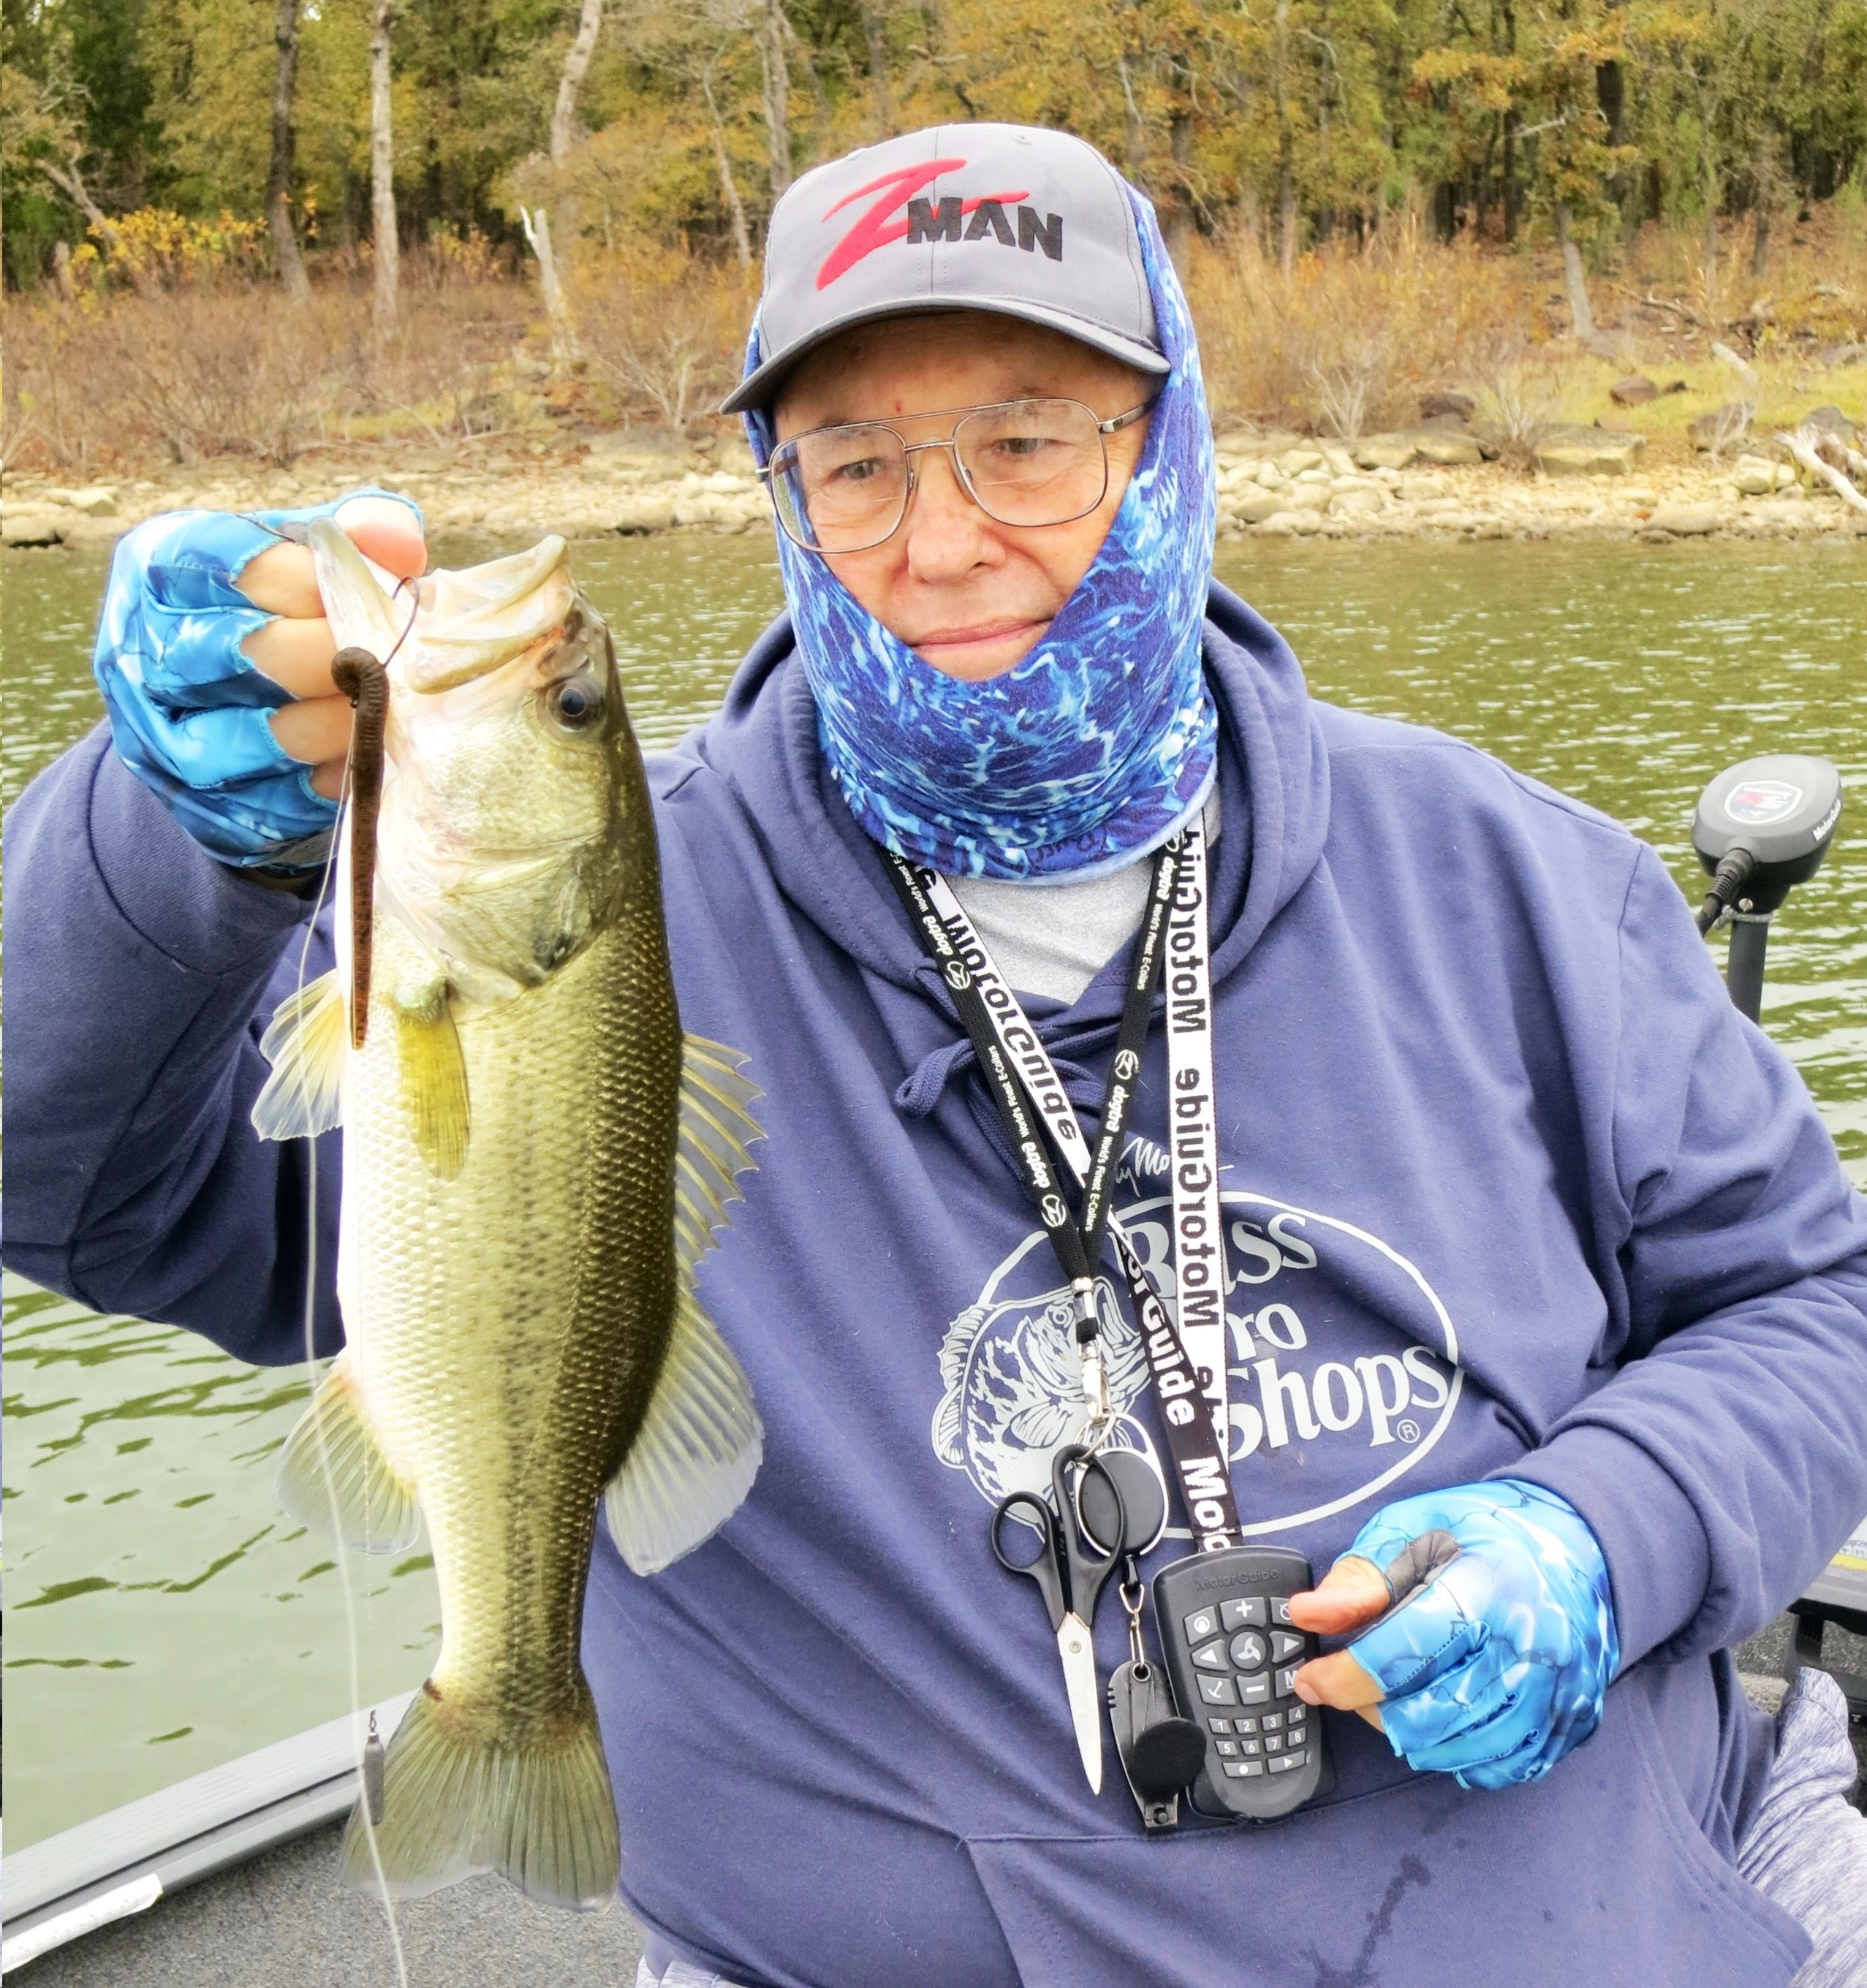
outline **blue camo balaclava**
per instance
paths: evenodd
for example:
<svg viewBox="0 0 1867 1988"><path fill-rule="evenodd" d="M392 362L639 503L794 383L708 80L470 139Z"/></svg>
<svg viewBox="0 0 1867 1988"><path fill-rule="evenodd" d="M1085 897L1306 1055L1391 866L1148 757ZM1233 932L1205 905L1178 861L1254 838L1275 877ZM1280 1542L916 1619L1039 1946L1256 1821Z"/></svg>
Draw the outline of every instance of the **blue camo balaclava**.
<svg viewBox="0 0 1867 1988"><path fill-rule="evenodd" d="M855 601L821 560L777 533L780 567L797 643L817 708L820 744L840 789L862 828L878 842L945 874L1028 880L1074 880L1120 866L1158 847L1202 805L1214 778L1217 717L1202 677L1201 641L1215 538L1216 491L1212 434L1191 315L1148 200L1129 187L1161 348L1172 369L1152 414L1142 455L1094 561L1038 645L1005 674L983 682L959 681L920 659ZM754 456L764 465L772 443L766 416L756 409L746 416ZM760 327L754 322L746 374L761 362Z"/></svg>

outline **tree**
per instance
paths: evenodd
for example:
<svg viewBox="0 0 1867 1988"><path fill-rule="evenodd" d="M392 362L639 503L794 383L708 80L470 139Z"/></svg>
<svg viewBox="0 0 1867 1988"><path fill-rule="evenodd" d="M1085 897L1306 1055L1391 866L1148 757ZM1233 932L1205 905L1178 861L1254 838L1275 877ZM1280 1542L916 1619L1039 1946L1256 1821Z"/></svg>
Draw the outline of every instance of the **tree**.
<svg viewBox="0 0 1867 1988"><path fill-rule="evenodd" d="M373 315L374 328L379 338L387 338L394 330L398 309L400 242L394 178L392 114L391 31L395 15L395 0L373 0L370 63L371 205L374 266Z"/></svg>
<svg viewBox="0 0 1867 1988"><path fill-rule="evenodd" d="M293 98L298 61L298 0L278 0L275 35L277 56L272 113L271 161L266 188L266 219L276 265L289 298L296 305L309 301L309 287L290 215L294 139Z"/></svg>

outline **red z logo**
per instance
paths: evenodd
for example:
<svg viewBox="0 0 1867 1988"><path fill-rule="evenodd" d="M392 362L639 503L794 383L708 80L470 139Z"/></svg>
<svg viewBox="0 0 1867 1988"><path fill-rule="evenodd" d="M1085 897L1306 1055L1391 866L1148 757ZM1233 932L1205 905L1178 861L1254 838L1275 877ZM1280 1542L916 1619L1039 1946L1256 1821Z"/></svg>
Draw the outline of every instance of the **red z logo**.
<svg viewBox="0 0 1867 1988"><path fill-rule="evenodd" d="M902 168L851 192L825 213L826 220L855 201L878 192L881 196L867 208L826 258L816 279L816 289L823 291L873 250L908 237L910 228L908 219L890 220L908 201L943 173L962 169L967 162L962 158L944 158L923 166ZM986 200L1007 205L1024 200L1027 194L1022 191L968 200L959 204L962 215L970 215Z"/></svg>

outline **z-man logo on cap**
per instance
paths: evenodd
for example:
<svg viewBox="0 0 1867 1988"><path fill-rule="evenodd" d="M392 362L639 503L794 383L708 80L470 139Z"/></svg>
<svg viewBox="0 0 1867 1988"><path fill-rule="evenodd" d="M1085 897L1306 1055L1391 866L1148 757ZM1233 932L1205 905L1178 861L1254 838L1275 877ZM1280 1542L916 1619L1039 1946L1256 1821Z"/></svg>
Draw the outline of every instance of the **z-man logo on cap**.
<svg viewBox="0 0 1867 1988"><path fill-rule="evenodd" d="M825 212L825 221L867 194L880 194L827 255L816 279L816 289L824 290L875 249L896 242L969 241L982 239L989 232L999 243L1031 252L1040 247L1047 260L1061 261L1063 252L1063 216L1053 213L1040 218L1032 207L1017 205L1016 235L1004 209L1027 199L1026 189L969 198L948 197L935 201L916 197L942 173L964 169L963 158L946 158L893 172L851 191ZM905 218L896 218L905 204Z"/></svg>

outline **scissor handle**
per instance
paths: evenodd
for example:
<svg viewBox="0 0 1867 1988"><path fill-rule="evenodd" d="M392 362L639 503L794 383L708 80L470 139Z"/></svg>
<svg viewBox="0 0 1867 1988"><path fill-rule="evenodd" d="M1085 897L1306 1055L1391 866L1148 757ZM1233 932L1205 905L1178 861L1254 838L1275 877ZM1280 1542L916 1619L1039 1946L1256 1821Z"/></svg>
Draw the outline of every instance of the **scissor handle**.
<svg viewBox="0 0 1867 1988"><path fill-rule="evenodd" d="M1058 1528L1067 1569L1070 1601L1074 1612L1086 1623L1092 1622L1101 1588L1122 1557L1127 1526L1126 1506L1118 1483L1097 1452L1082 1445L1068 1445L1058 1450L1053 1461L1053 1489L1060 1516ZM1081 1464L1084 1475L1099 1475L1114 1501L1118 1526L1114 1547L1104 1552L1082 1526L1069 1475L1071 1468Z"/></svg>
<svg viewBox="0 0 1867 1988"><path fill-rule="evenodd" d="M1000 1565L1009 1571L1036 1581L1045 1598L1053 1630L1059 1628L1070 1608L1070 1595L1067 1588L1057 1518L1041 1496L1018 1490L1002 1498L996 1506L989 1534L993 1550ZM1001 1540L1001 1527L1007 1516L1023 1518L1037 1529L1041 1543L1037 1557L1027 1562L1017 1560L1006 1554Z"/></svg>

